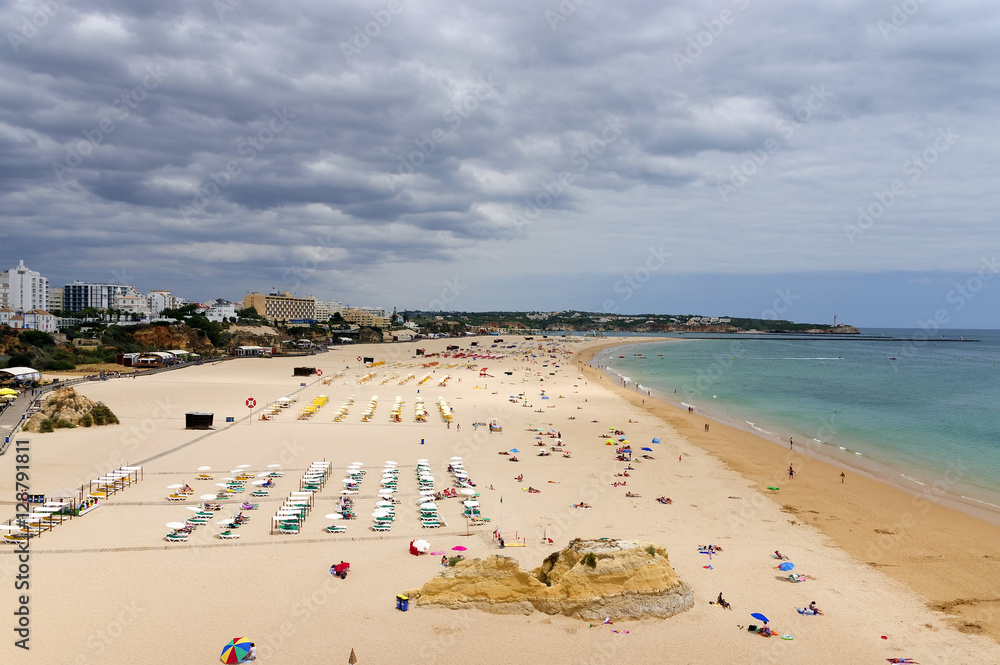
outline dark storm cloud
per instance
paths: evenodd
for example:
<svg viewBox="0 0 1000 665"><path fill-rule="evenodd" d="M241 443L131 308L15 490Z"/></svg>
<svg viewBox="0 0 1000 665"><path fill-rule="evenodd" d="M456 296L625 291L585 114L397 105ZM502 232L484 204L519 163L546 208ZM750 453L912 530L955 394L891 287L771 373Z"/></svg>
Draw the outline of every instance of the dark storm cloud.
<svg viewBox="0 0 1000 665"><path fill-rule="evenodd" d="M818 5L750 0L675 3L574 1L485 4L391 0L281 4L238 1L152 3L47 0L6 4L0 11L0 208L8 264L21 258L59 283L76 278L99 280L125 266L141 288L174 288L200 299L289 283L281 275L300 265L311 266L300 287L325 297L398 293L426 300L418 281L471 268L495 281L507 274L576 275L579 265L625 261L665 235L684 247L668 270L700 274L724 265L732 272L855 270L974 270L980 248L992 243L990 177L998 140L990 128L997 109L997 11L989 3L910 3L914 11L898 14L893 3L839 2ZM899 178L906 190L853 234L862 211ZM959 139L932 155L935 137L949 128ZM533 251L554 243L561 248L540 267ZM907 174L907 159L929 157ZM484 308L493 295L479 291Z"/></svg>

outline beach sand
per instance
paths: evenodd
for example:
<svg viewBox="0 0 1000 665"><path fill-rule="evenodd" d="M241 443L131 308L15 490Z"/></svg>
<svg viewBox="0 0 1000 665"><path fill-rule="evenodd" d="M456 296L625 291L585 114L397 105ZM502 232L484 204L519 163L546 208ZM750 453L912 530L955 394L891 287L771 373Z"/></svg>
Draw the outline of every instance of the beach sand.
<svg viewBox="0 0 1000 665"><path fill-rule="evenodd" d="M505 344L546 344L531 357L482 360L471 370L467 360L413 358L417 345L431 352L468 340L436 340L404 345L352 346L311 357L232 360L149 376L84 384L77 390L112 407L122 425L31 436L30 485L37 492L77 486L123 464L143 464L144 478L91 513L56 527L30 543L30 590L14 590L19 561L12 545L0 550L0 615L7 617L0 662L144 663L215 662L225 642L238 635L255 640L261 663L345 662L353 647L360 663L443 660L498 664L526 656L550 663L608 663L618 661L875 663L902 656L926 663L996 662L1000 654L989 604L973 605L981 635L957 630L954 617L928 608L928 602L999 597L992 589L998 530L932 504L914 506L911 497L853 474L840 486L838 470L805 456L793 458L800 475L775 495L763 489L788 468L784 452L772 443L714 423L706 436L703 417L615 388L613 379L574 364L587 359L583 341L510 338ZM491 537L502 519L507 544L521 538L525 546L502 550L528 570L575 537L635 538L664 544L676 571L695 590L695 608L671 618L601 625L541 614L504 616L413 605L407 613L396 610L396 594L421 585L440 571L439 556L410 556L408 541L426 537L435 552L465 546L467 559L499 553ZM190 516L189 504L166 501L167 485L188 482L199 496L244 463L257 474L279 463L285 475L233 541L220 541L214 519L182 544L167 544L165 523ZM461 456L479 491L489 526L466 528L457 498L439 502L447 527L422 530L415 510L417 459L428 458L439 489L450 485L446 467L451 456ZM328 460L335 469L299 535L270 535L270 518L311 461ZM387 459L400 467L398 518L388 534L369 529L380 470ZM347 464L363 461L367 475L355 500L359 520L344 522L347 534L325 534ZM649 446L653 460L636 459L628 479L604 439L610 426L624 430L635 447ZM558 429L573 456L537 457L528 423ZM299 401L272 421L250 420L243 400L253 395L259 407L292 393ZM31 651L14 648L14 610L20 595L29 594ZM13 516L14 460L10 452L0 459L3 518ZM795 636L791 641L748 634L751 612L764 612L777 632ZM787 554L811 581L792 585L776 567L775 548ZM184 430L187 411L214 412L215 431ZM326 394L330 402L309 420L296 420L296 408ZM451 402L456 424L447 429L436 408L438 395ZM344 422L331 422L337 407L352 393L356 400ZM418 389L430 416L425 424L412 421ZM353 564L346 580L332 577L327 569L342 559ZM362 409L374 394L380 401L372 422L361 422ZM321 367L323 377L292 377L293 366ZM801 616L794 610L816 600L825 616ZM395 396L403 397L402 423L388 422ZM494 418L503 426L502 434L471 426ZM216 481L194 480L201 465L212 466ZM388 365L364 369L355 357L372 356ZM709 559L697 547L710 542L725 549ZM708 603L722 591L733 611ZM496 453L514 448L521 450L517 464ZM570 507L581 500L594 506L590 511ZM874 528L895 532L881 542ZM372 371L376 377L360 386L357 379ZM444 388L436 384L446 372L453 377ZM660 495L672 497L672 506L655 502ZM488 349L491 338L474 338ZM228 504L219 519L235 512Z"/></svg>

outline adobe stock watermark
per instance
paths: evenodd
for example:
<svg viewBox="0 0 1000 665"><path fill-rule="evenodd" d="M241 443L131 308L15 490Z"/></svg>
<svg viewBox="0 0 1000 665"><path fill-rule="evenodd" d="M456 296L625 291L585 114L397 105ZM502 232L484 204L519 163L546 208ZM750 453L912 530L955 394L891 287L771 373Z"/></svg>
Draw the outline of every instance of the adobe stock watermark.
<svg viewBox="0 0 1000 665"><path fill-rule="evenodd" d="M373 20L367 22L362 26L355 26L353 36L349 42L341 41L339 45L341 51L348 63L349 63L371 44L373 39L378 38L382 33L383 29L387 28L393 21L393 17L401 13L405 9L401 0L388 0L385 7L371 12Z"/></svg>
<svg viewBox="0 0 1000 665"><path fill-rule="evenodd" d="M211 173L209 179L195 186L195 193L189 206L177 206L185 220L190 221L193 216L203 212L208 205L219 197L224 190L232 183L234 178L243 172L244 168L262 152L286 129L297 116L286 107L273 108L266 127L253 134L241 138L237 145L237 154L242 158L228 161L223 170Z"/></svg>
<svg viewBox="0 0 1000 665"><path fill-rule="evenodd" d="M555 11L548 9L543 13L553 33L558 29L559 24L563 23L576 12L577 8L588 0L560 0Z"/></svg>
<svg viewBox="0 0 1000 665"><path fill-rule="evenodd" d="M468 118L479 109L482 102L491 97L499 97L502 83L495 80L493 73L480 78L478 84L442 114L442 119L449 128L437 127L428 134L414 140L415 150L410 151L407 155L400 155L397 167L397 173L386 176L390 187L394 190L408 177L416 172L437 150L439 145L453 136Z"/></svg>
<svg viewBox="0 0 1000 665"><path fill-rule="evenodd" d="M32 14L23 16L16 31L9 31L7 35L8 41L14 53L19 54L21 47L38 35L40 30L46 27L62 10L65 4L52 0L43 0L38 7Z"/></svg>
<svg viewBox="0 0 1000 665"><path fill-rule="evenodd" d="M926 4L927 0L904 0L903 2L892 5L892 9L888 21L880 19L876 25L884 41L888 42L890 35L900 31L904 26L908 24L911 18L918 13L922 6Z"/></svg>
<svg viewBox="0 0 1000 665"><path fill-rule="evenodd" d="M651 279L652 275L662 269L672 255L664 250L662 246L648 248L648 255L644 262L615 282L613 289L615 293L622 296L620 302L625 303ZM602 312L609 313L617 313L620 304L619 300L612 298L605 300L602 304Z"/></svg>
<svg viewBox="0 0 1000 665"><path fill-rule="evenodd" d="M150 93L158 88L169 73L169 67L165 64L148 65L145 70L146 74L139 83L113 100L108 106L108 113L98 123L96 127L81 131L83 138L67 146L65 157L60 161L53 161L52 168L54 175L60 184L65 184L65 177L79 166L114 134L118 128L117 122L123 121L148 98Z"/></svg>
<svg viewBox="0 0 1000 665"><path fill-rule="evenodd" d="M776 136L766 138L761 147L746 153L746 158L738 164L731 165L729 179L716 187L723 202L728 202L730 197L738 193L748 185L751 179L759 174L771 157L783 149ZM791 117L781 118L775 124L775 131L786 141L791 139L799 129L805 125L829 100L833 95L826 88L825 84L811 86L809 94L803 103L796 106Z"/></svg>
<svg viewBox="0 0 1000 665"><path fill-rule="evenodd" d="M460 295L468 288L464 285L462 285L457 277L452 280L445 279L443 283L445 287L441 290L439 298L432 300L428 304L429 311L443 311L450 308L446 307L455 302Z"/></svg>
<svg viewBox="0 0 1000 665"><path fill-rule="evenodd" d="M945 326L952 322L952 313L960 311L984 289L988 287L993 278L1000 272L1000 262L995 254L990 258L982 257L977 271L962 282L955 283L945 295L945 301L950 305L950 309L938 308L928 320L917 319L918 332L901 345L897 352L898 357L908 359L918 355L922 347ZM898 372L899 365L895 363L890 366Z"/></svg>
<svg viewBox="0 0 1000 665"><path fill-rule="evenodd" d="M844 225L844 231L849 243L854 244L857 238L872 228L877 220L883 216L895 203L899 198L910 192L909 188L916 184L923 176L954 144L961 136L954 133L950 126L945 129L938 129L934 141L921 152L904 161L901 167L902 173L907 179L895 178L886 189L873 192L874 201L856 209L858 214L855 223Z"/></svg>
<svg viewBox="0 0 1000 665"><path fill-rule="evenodd" d="M723 9L714 17L703 21L702 24L705 29L689 35L686 40L687 45L683 53L676 51L671 55L675 67L679 73L683 73L684 68L691 65L716 43L719 38L726 32L729 26L735 23L737 14L729 9ZM732 0L733 4L741 11L745 11L750 5L750 0Z"/></svg>
<svg viewBox="0 0 1000 665"><path fill-rule="evenodd" d="M550 208L572 183L581 175L586 173L599 156L605 152L610 144L614 143L628 127L628 123L618 116L606 120L599 136L594 137L584 146L576 150L569 161L576 167L576 171L562 171L557 178L543 184L542 190L526 198L523 214L514 214L513 225L519 231L532 223L541 216L542 211Z"/></svg>

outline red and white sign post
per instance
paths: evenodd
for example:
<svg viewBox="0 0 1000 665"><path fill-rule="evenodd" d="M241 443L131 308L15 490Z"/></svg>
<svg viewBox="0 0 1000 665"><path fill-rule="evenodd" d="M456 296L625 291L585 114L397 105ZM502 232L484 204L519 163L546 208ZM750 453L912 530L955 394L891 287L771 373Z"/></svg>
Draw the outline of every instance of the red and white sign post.
<svg viewBox="0 0 1000 665"><path fill-rule="evenodd" d="M252 425L253 418L252 415L252 410L256 407L257 401L252 397L248 397L245 402L247 408L251 410L251 414L250 423Z"/></svg>

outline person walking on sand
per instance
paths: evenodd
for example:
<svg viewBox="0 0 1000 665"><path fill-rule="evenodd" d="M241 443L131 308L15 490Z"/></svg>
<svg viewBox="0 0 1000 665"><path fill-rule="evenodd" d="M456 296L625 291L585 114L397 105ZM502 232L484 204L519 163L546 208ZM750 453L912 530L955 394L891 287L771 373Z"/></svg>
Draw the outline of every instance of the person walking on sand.
<svg viewBox="0 0 1000 665"><path fill-rule="evenodd" d="M795 471L794 471L792 463L791 465L790 463L788 471L788 475L790 480L793 479Z"/></svg>
<svg viewBox="0 0 1000 665"><path fill-rule="evenodd" d="M790 446L790 450L794 449L793 448L793 439L794 438L790 437L789 442Z"/></svg>
<svg viewBox="0 0 1000 665"><path fill-rule="evenodd" d="M842 471L840 475L841 483L843 484L845 481L845 473Z"/></svg>

